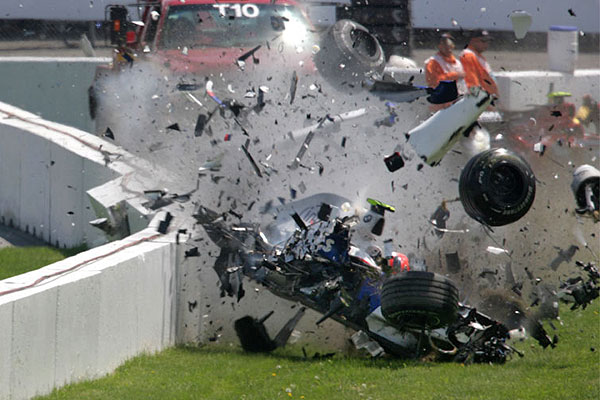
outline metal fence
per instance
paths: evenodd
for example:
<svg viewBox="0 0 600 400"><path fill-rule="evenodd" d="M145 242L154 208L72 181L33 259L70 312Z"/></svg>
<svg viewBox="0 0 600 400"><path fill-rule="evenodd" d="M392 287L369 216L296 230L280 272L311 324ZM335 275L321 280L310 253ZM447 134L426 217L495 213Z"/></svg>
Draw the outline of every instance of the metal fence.
<svg viewBox="0 0 600 400"><path fill-rule="evenodd" d="M81 37L85 34L93 45L103 47L106 45L106 24L102 22L48 21L40 20L0 20L0 52L4 53L23 50L56 49L67 49L78 48Z"/></svg>
<svg viewBox="0 0 600 400"><path fill-rule="evenodd" d="M64 50L68 52L79 48L79 42L84 33L96 49L109 49L108 40L108 24L103 21L60 21L0 19L0 56L13 55L29 51L44 50ZM392 52L405 55L410 55L410 49L434 49L441 31L433 29L411 29L410 25L392 24L382 27L375 25L368 25L369 29L377 36L385 47L395 47ZM526 38L516 43L513 32L493 32L495 40L493 45L497 49L512 49L516 44L522 50L545 51L547 34L533 32L528 34ZM579 38L579 52L597 53L600 46L599 34L589 34ZM457 40L457 47L461 47L467 42L468 32L457 31L453 32ZM351 10L346 10L339 17L349 18ZM370 17L374 10L369 14L365 14L364 18Z"/></svg>

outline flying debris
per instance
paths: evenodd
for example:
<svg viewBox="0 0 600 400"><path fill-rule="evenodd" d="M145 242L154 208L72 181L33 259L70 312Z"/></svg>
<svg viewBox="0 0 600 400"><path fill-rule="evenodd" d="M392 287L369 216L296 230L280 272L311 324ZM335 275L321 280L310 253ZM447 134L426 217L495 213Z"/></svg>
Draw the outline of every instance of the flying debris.
<svg viewBox="0 0 600 400"><path fill-rule="evenodd" d="M250 57L252 57L254 63L258 63L258 59L256 58L255 53L263 46L261 45L257 45L257 46L242 55L236 59L236 63L241 70L243 70L245 66L245 61Z"/></svg>
<svg viewBox="0 0 600 400"><path fill-rule="evenodd" d="M288 341L294 329L304 314L306 309L305 307L301 307L297 312L281 329L277 334L274 339L271 339L263 323L275 312L271 311L259 320L250 316L246 316L236 320L234 324L236 333L244 350L250 352L269 352L279 347L283 347Z"/></svg>
<svg viewBox="0 0 600 400"><path fill-rule="evenodd" d="M145 190L144 195L150 200L141 205L151 210L156 210L171 204L174 202L168 195L166 190Z"/></svg>
<svg viewBox="0 0 600 400"><path fill-rule="evenodd" d="M166 127L167 130L170 130L181 131L181 130L178 123L173 123L175 124L172 124Z"/></svg>
<svg viewBox="0 0 600 400"><path fill-rule="evenodd" d="M336 115L329 115L329 114L324 117L319 119L318 123L310 126L289 132L288 135L292 140L298 139L308 135L311 131L312 132L329 127L334 127L338 124L344 121L347 121L364 116L368 111L364 108L354 110L352 111L343 113Z"/></svg>
<svg viewBox="0 0 600 400"><path fill-rule="evenodd" d="M198 90L203 87L202 86L198 84L194 83L178 83L176 87L177 90L182 91L194 91Z"/></svg>
<svg viewBox="0 0 600 400"><path fill-rule="evenodd" d="M194 247L190 249L185 251L185 258L194 257L199 257L200 255L198 248L199 247Z"/></svg>
<svg viewBox="0 0 600 400"><path fill-rule="evenodd" d="M404 161L402 157L398 151L395 151L394 153L384 158L384 161L386 166L390 172L394 172L401 168L405 165Z"/></svg>
<svg viewBox="0 0 600 400"><path fill-rule="evenodd" d="M577 260L575 264L586 272L587 276L586 278L580 277L569 278L566 282L562 283L556 296L562 301L566 303L572 303L571 311L572 310L579 308L585 309L592 301L600 296L600 287L599 283L600 279L600 273L594 263L589 263L585 264Z"/></svg>
<svg viewBox="0 0 600 400"><path fill-rule="evenodd" d="M439 164L443 157L462 136L468 136L475 125L478 118L492 103L493 97L485 91L474 88L474 90L447 108L437 112L425 121L407 133L408 142L422 159L428 164L432 166Z"/></svg>
<svg viewBox="0 0 600 400"><path fill-rule="evenodd" d="M486 251L496 255L506 254L510 254L510 252L509 251L505 249L492 246L488 246L486 249Z"/></svg>
<svg viewBox="0 0 600 400"><path fill-rule="evenodd" d="M196 124L194 130L194 136L199 138L202 134L204 130L204 128L208 122L210 118L203 114L199 114L197 118Z"/></svg>
<svg viewBox="0 0 600 400"><path fill-rule="evenodd" d="M441 204L434 212L430 217L430 221L436 229L436 233L438 237L442 237L446 229L446 221L450 218L450 213L448 209L447 204L444 199Z"/></svg>
<svg viewBox="0 0 600 400"><path fill-rule="evenodd" d="M304 140L296 156L293 161L289 166L289 169L293 170L297 169L300 165L301 161L309 146L315 134L315 132L314 131L310 131Z"/></svg>
<svg viewBox="0 0 600 400"><path fill-rule="evenodd" d="M520 10L516 10L511 13L510 17L514 32L517 39L523 39L526 35L532 23L532 16L528 12Z"/></svg>
<svg viewBox="0 0 600 400"><path fill-rule="evenodd" d="M414 86L411 82L401 83L386 77L382 80L371 81L366 84L369 91L381 99L396 102L411 102L421 97L428 95L427 101L433 104L441 104L451 102L458 98L458 93L456 81L441 81L436 88L421 86Z"/></svg>
<svg viewBox="0 0 600 400"><path fill-rule="evenodd" d="M160 221L158 226L157 231L162 234L166 234L171 222L173 218L172 214L168 212L166 212L163 219L161 220Z"/></svg>
<svg viewBox="0 0 600 400"><path fill-rule="evenodd" d="M110 128L111 127L107 127L105 133L104 132L103 136L108 138L112 140L115 140L115 138L114 134Z"/></svg>
<svg viewBox="0 0 600 400"><path fill-rule="evenodd" d="M290 104L292 104L295 98L296 94L297 87L298 81L298 77L296 71L294 71L292 77L291 81L290 94Z"/></svg>
<svg viewBox="0 0 600 400"><path fill-rule="evenodd" d="M220 171L225 153L221 153L214 158L206 162L200 167L199 168L199 172L204 172L209 171L216 172Z"/></svg>
<svg viewBox="0 0 600 400"><path fill-rule="evenodd" d="M580 214L590 213L594 217L596 221L600 221L600 171L595 167L586 164L578 167L573 174L573 179L571 184L571 188L575 197L577 207L576 212Z"/></svg>
<svg viewBox="0 0 600 400"><path fill-rule="evenodd" d="M248 150L248 148L250 141L251 140L247 139L245 144L241 146L241 148L249 161L250 161L254 171L258 177L262 177L263 176L260 169L258 165Z"/></svg>

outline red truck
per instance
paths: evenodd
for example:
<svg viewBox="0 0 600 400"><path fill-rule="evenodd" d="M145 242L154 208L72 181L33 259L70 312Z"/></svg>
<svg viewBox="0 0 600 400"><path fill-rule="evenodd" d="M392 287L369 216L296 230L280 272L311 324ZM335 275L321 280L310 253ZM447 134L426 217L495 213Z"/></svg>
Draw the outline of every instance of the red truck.
<svg viewBox="0 0 600 400"><path fill-rule="evenodd" d="M175 75L181 79L211 74L246 73L263 73L266 77L272 70L285 71L296 71L298 75L319 73L327 79L338 84L361 80L370 71L382 71L386 60L379 43L364 27L349 20L339 21L325 33L316 32L300 4L293 0L260 0L246 1L234 0L225 2L214 0L172 0L154 1L140 0L136 5L139 11L139 21L129 17L127 8L123 6L109 6L106 13L111 25L111 43L116 46L115 55L112 65L97 70L95 85L90 89L90 113L95 118L97 101L104 77L118 74L140 61L147 61L161 70L161 75Z"/></svg>
<svg viewBox="0 0 600 400"><path fill-rule="evenodd" d="M231 62L257 46L265 43L280 35L286 44L294 46L304 46L310 38L312 29L305 13L294 0L257 0L252 2L233 0L226 3L214 0L165 0L161 2L141 1L141 22L126 22L126 8L118 7L111 9L113 33L111 37L113 43L120 46L119 52L130 50L140 53L154 55L169 65L170 70L181 72L193 72L236 65Z"/></svg>

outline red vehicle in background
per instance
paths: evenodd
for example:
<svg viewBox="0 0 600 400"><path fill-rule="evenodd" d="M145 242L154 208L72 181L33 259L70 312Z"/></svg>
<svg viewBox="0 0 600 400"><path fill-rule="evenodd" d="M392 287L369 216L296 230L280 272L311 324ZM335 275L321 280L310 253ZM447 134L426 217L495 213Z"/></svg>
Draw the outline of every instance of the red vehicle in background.
<svg viewBox="0 0 600 400"><path fill-rule="evenodd" d="M566 99L572 95L568 92L552 92L548 95L549 104L538 106L531 111L513 116L508 116L508 130L514 133L509 136L520 145L543 154L547 147L555 144L578 147L600 146L600 105L588 95L584 96L582 105L578 108Z"/></svg>
<svg viewBox="0 0 600 400"><path fill-rule="evenodd" d="M144 63L143 74L155 76L176 75L181 79L214 73L234 73L250 69L252 65L260 63L261 70L277 66L281 69L282 64L299 73L315 73L315 67L312 58L313 52L317 51L314 30L305 13L298 3L292 0L257 0L252 2L236 0L225 2L213 0L175 0L151 1L141 0L135 4L139 12L139 20L124 6L107 6L106 16L110 21L110 38L115 50L112 64L98 68L94 83L90 90L90 115L95 118L102 101L101 96L107 92L106 87L107 78L114 78L128 70L135 64ZM128 82L137 79L139 75L131 79L122 79Z"/></svg>
<svg viewBox="0 0 600 400"><path fill-rule="evenodd" d="M195 80L201 75L205 78L242 82L271 80L274 75L295 72L298 76L318 74L338 86L354 87L371 71L383 73L385 57L378 41L364 27L349 20L341 20L324 33L316 32L299 3L293 0L218 1L214 0L165 0L157 2L141 0L136 5L140 13L138 21L133 20L125 6L109 6L106 13L111 25L111 43L116 46L112 65L98 69L94 85L90 89L90 113L94 119L100 93L105 93L102 82L105 77L118 75L127 70L135 63L147 62L143 74L158 71L158 76L174 75L180 80ZM123 83L131 82L124 78Z"/></svg>
<svg viewBox="0 0 600 400"><path fill-rule="evenodd" d="M255 48L280 36L281 42L295 48L306 46L312 34L313 29L304 11L297 2L290 0L258 0L250 2L237 0L222 2L214 0L165 0L160 2L142 1L138 5L141 9L141 21L127 22L127 9L123 7L113 7L109 9L112 26L111 42L119 47L116 66L125 65L137 57L148 55L155 55L173 71L182 72L196 72L210 69L236 66L233 61Z"/></svg>

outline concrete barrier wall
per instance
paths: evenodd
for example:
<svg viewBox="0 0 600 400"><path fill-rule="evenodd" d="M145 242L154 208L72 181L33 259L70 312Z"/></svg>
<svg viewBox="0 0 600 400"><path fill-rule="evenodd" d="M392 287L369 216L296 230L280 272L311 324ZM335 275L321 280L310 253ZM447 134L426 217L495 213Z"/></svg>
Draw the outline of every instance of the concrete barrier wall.
<svg viewBox="0 0 600 400"><path fill-rule="evenodd" d="M0 193L0 223L15 227L58 247L71 247L86 243L90 248L107 242L106 234L88 223L92 220L109 215L106 210L121 203L129 218L124 223L129 225L123 231L133 233L145 228L156 211L146 209L142 205L146 200L143 191L161 188L173 188L169 182L176 174L147 163L99 137L68 126L44 120L35 115L4 103L0 103ZM174 190L181 193L187 190Z"/></svg>
<svg viewBox="0 0 600 400"><path fill-rule="evenodd" d="M512 111L520 111L530 109L532 105L548 104L548 93L552 91L560 91L569 92L573 95L569 100L579 105L583 96L590 94L595 100L600 100L600 69L590 69L588 70L576 70L574 74L549 71L509 71L496 73L495 77L498 85L500 100L498 106L501 110Z"/></svg>
<svg viewBox="0 0 600 400"><path fill-rule="evenodd" d="M96 66L111 62L109 58L86 58L82 57L60 58L30 57L0 57L0 100L35 113L46 119L69 125L90 132L94 131L94 124L89 115L88 106L88 88L92 83L95 74Z"/></svg>
<svg viewBox="0 0 600 400"><path fill-rule="evenodd" d="M0 188L0 222L17 228L56 246L65 247L73 247L86 242L90 247L106 242L104 235L100 230L90 226L88 222L96 218L86 195L86 191L119 175L118 171L105 167L101 156L95 156L84 151L75 152L78 147L81 151L85 146L76 140L53 130L36 124L43 120L0 103Z"/></svg>
<svg viewBox="0 0 600 400"><path fill-rule="evenodd" d="M156 236L156 231L149 228L123 240L110 243L35 271L0 281L0 292L31 283L40 277L68 269L89 260L98 259L57 278L50 279L31 289L0 296L0 399L22 399L48 393L54 388L69 383L101 376L112 371L126 360L142 352L155 352L175 344L175 284L176 244L160 234L157 239L145 240Z"/></svg>
<svg viewBox="0 0 600 400"><path fill-rule="evenodd" d="M0 296L0 398L27 398L48 392L67 383L101 376L112 371L126 360L143 352L157 351L175 343L177 306L177 269L180 247L175 243L184 243L186 238L157 234L158 225L164 213L144 208L144 190L168 187L167 182L174 175L150 165L100 138L74 128L44 120L37 116L4 103L0 104L0 221L30 233L54 245L70 247L85 242L90 248L107 242L107 236L88 222L118 203L131 220L126 231L138 233L93 249L41 269L0 281L0 292L29 285L43 277L57 273L58 277L45 280L31 288ZM187 223L178 217L178 225L172 224L171 232Z"/></svg>
<svg viewBox="0 0 600 400"><path fill-rule="evenodd" d="M498 72L494 74L499 90L499 101L497 106L500 111L522 111L530 109L532 105L542 105L548 103L547 94L551 91L566 91L572 94L570 101L580 106L583 95L590 94L595 100L600 100L600 69L581 69L572 74L550 71L512 71ZM425 85L425 75L423 69L407 68L388 68L388 72L393 72L395 79L401 82L405 82L412 78L415 85Z"/></svg>

